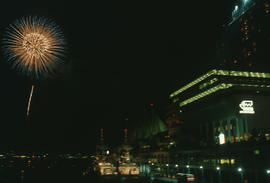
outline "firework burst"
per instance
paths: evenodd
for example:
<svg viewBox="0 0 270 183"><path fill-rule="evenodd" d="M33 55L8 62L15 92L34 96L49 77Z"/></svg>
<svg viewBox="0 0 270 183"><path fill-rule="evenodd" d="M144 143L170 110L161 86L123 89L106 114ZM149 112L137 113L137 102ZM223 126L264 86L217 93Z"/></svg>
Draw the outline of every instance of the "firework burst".
<svg viewBox="0 0 270 183"><path fill-rule="evenodd" d="M15 22L8 27L3 39L3 50L8 59L8 61L12 66L12 67L28 76L29 76L33 79L38 79L42 76L50 74L54 72L58 64L59 63L63 62L62 58L64 57L65 47L65 41L62 33L59 27L53 22L45 18L41 18L34 16L30 16L28 17L24 17L15 21ZM29 96L27 110L27 116L29 115L32 96L34 91L34 85L32 85L31 91Z"/></svg>
<svg viewBox="0 0 270 183"><path fill-rule="evenodd" d="M65 49L65 41L62 33L59 27L53 22L45 18L43 18L28 16L30 17L24 17L16 21L8 27L3 39L3 48L4 52L8 59L8 62L11 63L12 67L29 76L37 78L41 77L44 73L49 74L54 72L57 65L63 61L62 59L64 55Z"/></svg>

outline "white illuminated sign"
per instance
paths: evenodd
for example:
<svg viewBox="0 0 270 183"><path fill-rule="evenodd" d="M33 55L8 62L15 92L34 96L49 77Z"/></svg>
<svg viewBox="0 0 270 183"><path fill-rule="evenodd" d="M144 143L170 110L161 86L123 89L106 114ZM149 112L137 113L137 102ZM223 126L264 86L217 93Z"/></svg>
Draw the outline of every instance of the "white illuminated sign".
<svg viewBox="0 0 270 183"><path fill-rule="evenodd" d="M239 111L240 114L254 114L255 112L253 106L253 101L251 100L243 100L239 105L239 106L242 110Z"/></svg>
<svg viewBox="0 0 270 183"><path fill-rule="evenodd" d="M225 144L225 135L222 133L220 133L219 136L219 144Z"/></svg>

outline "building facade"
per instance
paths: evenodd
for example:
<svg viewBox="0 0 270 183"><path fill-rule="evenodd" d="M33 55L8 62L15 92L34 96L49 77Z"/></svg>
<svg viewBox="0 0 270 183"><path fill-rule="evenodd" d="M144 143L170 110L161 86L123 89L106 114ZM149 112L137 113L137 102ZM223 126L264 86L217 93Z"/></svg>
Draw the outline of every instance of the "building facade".
<svg viewBox="0 0 270 183"><path fill-rule="evenodd" d="M176 104L179 115L184 124L183 128L190 133L195 140L185 145L181 144L176 144L176 148L170 153L170 163L173 170L177 164L177 171L195 174L198 179L202 182L234 182L237 175L237 182L261 182L269 179L265 172L270 166L268 154L270 151L270 110L268 106L270 106L270 73L227 70L219 70L215 69L206 73L172 93L169 98L172 102ZM243 168L246 172L241 177L240 174ZM183 133L181 139L186 139Z"/></svg>
<svg viewBox="0 0 270 183"><path fill-rule="evenodd" d="M191 126L197 137L202 141L201 143L213 144L222 143L232 143L246 141L256 132L257 133L264 134L265 138L270 140L269 137L268 132L270 128L270 115L268 107L270 104L270 73L252 72L242 71L216 70L212 70L184 86L170 95L172 102L177 104L179 112L187 126Z"/></svg>

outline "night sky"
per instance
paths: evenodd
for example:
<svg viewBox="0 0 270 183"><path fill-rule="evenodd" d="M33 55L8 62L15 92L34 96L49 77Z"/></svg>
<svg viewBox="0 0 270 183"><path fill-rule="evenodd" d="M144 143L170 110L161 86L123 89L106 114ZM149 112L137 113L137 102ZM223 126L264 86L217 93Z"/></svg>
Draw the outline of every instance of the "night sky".
<svg viewBox="0 0 270 183"><path fill-rule="evenodd" d="M35 151L43 150L50 151L94 151L97 140L99 128L103 127L105 131L105 141L111 145L120 143L122 129L124 125L123 119L127 116L131 118L145 109L146 105L152 103L161 108L167 103L168 95L185 83L213 67L212 63L215 58L215 45L220 25L229 17L233 5L226 0L216 1L214 5L212 1L182 1L178 3L169 1L125 1L121 2L115 1L35 1L9 0L1 3L0 12L0 36L1 40L6 27L20 17L30 15L44 16L53 19L62 29L68 42L68 52L65 64L61 66L56 77L36 82L36 88L32 102L30 118L26 118L26 107L32 81L10 68L2 54L0 58L1 106L0 150Z"/></svg>

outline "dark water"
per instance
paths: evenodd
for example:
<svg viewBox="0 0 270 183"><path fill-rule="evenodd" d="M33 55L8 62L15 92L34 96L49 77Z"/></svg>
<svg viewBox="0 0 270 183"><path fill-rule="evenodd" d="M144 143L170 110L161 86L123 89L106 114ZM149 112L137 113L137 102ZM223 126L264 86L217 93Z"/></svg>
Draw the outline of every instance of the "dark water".
<svg viewBox="0 0 270 183"><path fill-rule="evenodd" d="M93 170L92 163L91 159L66 159L55 157L48 157L43 159L29 158L22 158L24 159L16 158L0 158L0 183L108 183L126 183L124 182L133 183L148 183L148 181L139 177L135 178L129 178L118 176L106 177L97 176Z"/></svg>
<svg viewBox="0 0 270 183"><path fill-rule="evenodd" d="M87 172L81 169L77 168L46 168L48 169L42 168L32 168L21 170L14 168L2 168L0 171L0 183L93 183L122 183L126 182L131 183L147 183L148 181L142 178L136 177L137 178L115 176L111 177L110 176L102 177L96 175L92 172Z"/></svg>

